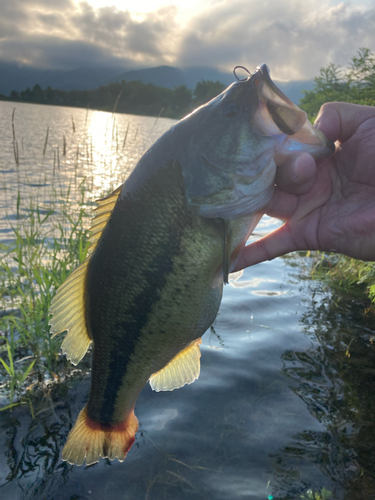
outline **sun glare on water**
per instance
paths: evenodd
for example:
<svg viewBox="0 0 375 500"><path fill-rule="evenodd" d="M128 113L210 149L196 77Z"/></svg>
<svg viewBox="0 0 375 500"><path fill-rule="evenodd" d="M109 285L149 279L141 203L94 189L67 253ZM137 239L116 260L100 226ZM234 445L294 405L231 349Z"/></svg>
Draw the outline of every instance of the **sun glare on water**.
<svg viewBox="0 0 375 500"><path fill-rule="evenodd" d="M146 150L176 121L152 117L113 113L91 110L87 112L86 125L86 136L80 149L88 161L88 175L92 176L93 199L98 199L108 194L124 182Z"/></svg>
<svg viewBox="0 0 375 500"><path fill-rule="evenodd" d="M110 192L123 182L126 175L124 165L128 164L126 148L123 147L124 140L122 127L119 127L116 121L116 115L100 111L89 111L87 119L87 153L91 167L91 172L93 176L93 197L98 198Z"/></svg>

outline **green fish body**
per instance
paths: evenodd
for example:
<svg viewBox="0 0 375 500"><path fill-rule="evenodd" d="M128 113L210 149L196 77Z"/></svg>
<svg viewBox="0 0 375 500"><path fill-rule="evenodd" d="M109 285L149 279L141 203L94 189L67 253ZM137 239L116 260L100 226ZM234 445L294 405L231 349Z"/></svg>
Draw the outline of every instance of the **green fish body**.
<svg viewBox="0 0 375 500"><path fill-rule="evenodd" d="M220 305L223 287L251 233L262 215L261 209L269 199L274 189L275 159L297 149L306 150L318 157L333 153L332 145L307 122L306 115L287 99L272 83L264 64L248 80L233 84L222 94L178 123L151 147L123 185L99 203L93 222L90 255L59 289L52 303L51 330L53 334L69 330L61 348L76 365L93 342L91 387L87 405L81 412L63 450L63 459L73 464L94 463L102 456L123 461L134 440L139 425L133 409L139 394L148 380L154 390L172 390L194 381L199 375L201 337L214 321Z"/></svg>

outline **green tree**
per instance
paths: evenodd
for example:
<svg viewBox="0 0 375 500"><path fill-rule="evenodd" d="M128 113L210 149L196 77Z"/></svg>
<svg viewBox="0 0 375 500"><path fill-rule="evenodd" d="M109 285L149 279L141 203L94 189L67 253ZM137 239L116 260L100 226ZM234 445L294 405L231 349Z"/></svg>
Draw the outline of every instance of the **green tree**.
<svg viewBox="0 0 375 500"><path fill-rule="evenodd" d="M34 102L39 103L43 103L44 101L44 93L42 89L39 84L35 84L31 92L32 94L33 103Z"/></svg>
<svg viewBox="0 0 375 500"><path fill-rule="evenodd" d="M300 106L307 112L309 116L316 116L320 108L325 102L334 101L343 101L348 100L348 96L350 88L350 84L346 81L345 82L343 71L340 66L333 64L335 63L330 63L325 67L321 68L319 76L314 78L315 85L312 91L304 91L305 96L300 101Z"/></svg>
<svg viewBox="0 0 375 500"><path fill-rule="evenodd" d="M45 91L46 101L49 104L53 104L54 102L54 93L53 89L49 86L48 86Z"/></svg>
<svg viewBox="0 0 375 500"><path fill-rule="evenodd" d="M353 93L356 93L356 99L364 104L375 105L375 58L369 48L363 48L363 47L358 50L358 54L352 58L348 77Z"/></svg>
<svg viewBox="0 0 375 500"><path fill-rule="evenodd" d="M116 112L153 116L159 116L175 118L180 118L190 112L193 107L206 102L214 97L224 89L224 85L219 82L203 81L197 84L194 100L191 91L184 85L177 87L173 90L166 88L144 83L140 81L133 81L127 82L123 80L92 90L80 90L64 91L48 87L43 91L39 85L35 85L32 90L28 88L18 94L15 90L11 92L10 99L31 102L81 107L85 108L89 105L91 109L98 109L112 112L116 103Z"/></svg>
<svg viewBox="0 0 375 500"><path fill-rule="evenodd" d="M192 91L188 89L185 85L181 85L174 88L172 101L175 108L178 111L184 112L189 110L191 106L192 102Z"/></svg>
<svg viewBox="0 0 375 500"><path fill-rule="evenodd" d="M14 90L12 90L10 94L10 99L12 100L16 100L14 101L20 100L20 96L18 92Z"/></svg>
<svg viewBox="0 0 375 500"><path fill-rule="evenodd" d="M194 93L194 99L195 105L200 105L204 104L212 99L221 93L226 87L221 82L217 81L201 80L203 81L198 82L195 88Z"/></svg>
<svg viewBox="0 0 375 500"><path fill-rule="evenodd" d="M342 101L360 104L375 105L375 55L367 48L359 48L356 56L352 57L351 62L348 68L344 69L331 62L325 67L320 69L320 75L314 79L315 83L313 90L309 91L304 91L305 96L300 101L300 107L306 111L311 119L315 117L319 111L320 107L326 102L333 101Z"/></svg>

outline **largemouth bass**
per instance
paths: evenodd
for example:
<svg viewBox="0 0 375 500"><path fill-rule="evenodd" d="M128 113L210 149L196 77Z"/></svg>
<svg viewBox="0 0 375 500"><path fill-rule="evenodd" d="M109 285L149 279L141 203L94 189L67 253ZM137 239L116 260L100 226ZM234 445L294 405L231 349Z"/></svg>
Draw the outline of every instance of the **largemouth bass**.
<svg viewBox="0 0 375 500"><path fill-rule="evenodd" d="M262 215L262 208L271 198L274 188L276 164L295 151L307 151L317 158L332 155L334 146L322 133L311 126L304 112L291 102L271 81L267 66L263 64L246 80L233 83L224 92L177 123L146 152L125 182L109 196L99 201L93 221L89 256L69 277L59 289L52 302L51 332L55 335L68 330L61 349L74 365L81 360L92 341L92 376L88 403L80 413L63 450L62 458L72 464L91 464L105 457L122 461L133 444L138 427L134 409L138 395L148 380L154 391L171 390L193 382L199 377L201 337L214 321L220 305L223 287L249 237Z"/></svg>

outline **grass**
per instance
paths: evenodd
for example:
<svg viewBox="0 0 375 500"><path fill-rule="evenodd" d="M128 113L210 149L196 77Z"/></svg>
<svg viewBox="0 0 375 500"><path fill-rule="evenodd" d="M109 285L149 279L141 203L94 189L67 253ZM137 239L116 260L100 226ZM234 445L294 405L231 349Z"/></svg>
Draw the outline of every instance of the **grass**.
<svg viewBox="0 0 375 500"><path fill-rule="evenodd" d="M328 282L331 288L338 292L352 297L366 304L365 313L375 313L375 262L364 262L343 255L335 254L327 254L323 252L315 252L311 255L313 258L312 273L312 277L318 279Z"/></svg>
<svg viewBox="0 0 375 500"><path fill-rule="evenodd" d="M36 374L39 382L45 381L47 373L52 378L57 378L59 357L58 352L61 340L57 338L51 338L49 334L49 309L54 292L65 280L68 275L86 256L88 232L87 228L88 215L82 198L81 207L73 218L68 206L56 217L53 208L42 214L38 206L30 205L24 208L25 216L21 222L11 226L15 238L13 244L2 250L0 258L0 287L4 313L0 319L0 327L6 359L2 359L2 364L10 378L10 403L12 406L14 394L20 396L24 383L31 373Z"/></svg>
<svg viewBox="0 0 375 500"><path fill-rule="evenodd" d="M0 297L3 311L0 318L2 366L5 370L10 392L10 407L14 404L14 397L19 399L24 390L25 382L32 377L38 384L43 384L49 379L59 379L60 364L65 364L58 352L61 342L59 338L51 338L49 334L49 309L53 295L72 270L83 261L87 253L89 211L87 205L89 192L83 180L79 186L81 193L78 210L72 207L69 201L70 188L68 186L65 200L62 204L60 194L53 190L52 206L47 210L43 209L31 199L25 200L18 196L17 205L18 219L10 225L14 241L9 246L2 245L0 256Z"/></svg>

